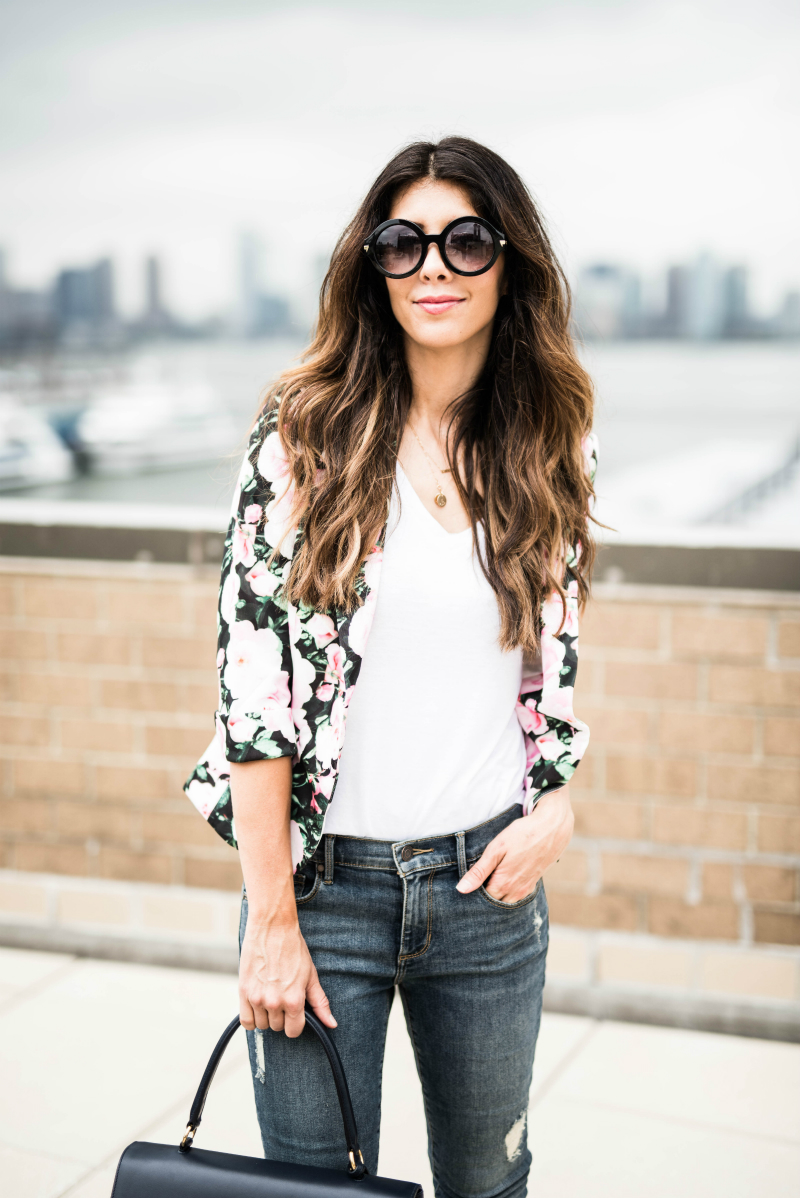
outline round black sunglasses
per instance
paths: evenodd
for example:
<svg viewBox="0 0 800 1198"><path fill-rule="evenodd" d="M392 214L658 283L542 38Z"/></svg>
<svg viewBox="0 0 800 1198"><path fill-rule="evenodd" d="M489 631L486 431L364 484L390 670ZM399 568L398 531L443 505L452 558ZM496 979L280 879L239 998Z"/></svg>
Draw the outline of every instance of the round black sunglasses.
<svg viewBox="0 0 800 1198"><path fill-rule="evenodd" d="M503 234L481 217L463 217L452 221L438 234L426 234L416 223L401 219L388 220L377 227L364 243L364 251L375 268L386 277L398 279L408 277L419 270L426 257L430 244L435 243L446 266L454 273L460 275L479 275L489 270L507 244Z"/></svg>

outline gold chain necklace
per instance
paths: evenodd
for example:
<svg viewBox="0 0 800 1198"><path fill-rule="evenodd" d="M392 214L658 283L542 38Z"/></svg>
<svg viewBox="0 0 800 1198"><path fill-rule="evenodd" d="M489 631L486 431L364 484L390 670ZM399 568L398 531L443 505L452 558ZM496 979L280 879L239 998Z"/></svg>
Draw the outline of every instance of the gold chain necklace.
<svg viewBox="0 0 800 1198"><path fill-rule="evenodd" d="M431 469L437 491L434 501L439 508L443 508L447 502L447 498L443 491L440 483L437 477L436 471L438 470L443 474L448 474L452 470L437 467L425 448L416 431L409 420L408 425L416 439Z"/></svg>

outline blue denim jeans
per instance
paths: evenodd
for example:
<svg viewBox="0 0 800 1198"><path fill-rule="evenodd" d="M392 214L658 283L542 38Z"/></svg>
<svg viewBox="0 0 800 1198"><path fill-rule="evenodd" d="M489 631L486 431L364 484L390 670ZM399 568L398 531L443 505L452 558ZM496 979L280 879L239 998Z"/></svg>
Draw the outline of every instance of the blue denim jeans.
<svg viewBox="0 0 800 1198"><path fill-rule="evenodd" d="M455 884L496 834L522 813L516 805L489 821L459 833L395 843L344 836L324 836L313 860L296 875L295 888L300 927L339 1026L332 1033L345 1068L367 1167L377 1173L383 1059L388 1018L396 986L401 998L423 1092L431 1167L437 1198L522 1198L531 1162L526 1135L526 1113L541 1011L548 933L547 902L541 880L532 894L513 904L498 902L483 889L462 896ZM257 1112L267 1159L348 1169L340 1112L327 1060L313 1033L306 1029L296 1040L272 1031L247 1033ZM247 920L247 897L243 897L240 944Z"/></svg>

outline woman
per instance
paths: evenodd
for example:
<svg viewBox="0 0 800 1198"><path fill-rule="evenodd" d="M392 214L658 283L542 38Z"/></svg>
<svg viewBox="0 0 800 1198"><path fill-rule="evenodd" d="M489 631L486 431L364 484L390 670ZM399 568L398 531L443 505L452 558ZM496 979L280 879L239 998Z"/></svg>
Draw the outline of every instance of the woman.
<svg viewBox="0 0 800 1198"><path fill-rule="evenodd" d="M186 786L189 796L220 834L239 849L245 884L241 923L240 1014L249 1036L257 1109L266 1156L347 1169L335 1092L323 1054L312 1036L301 1036L306 1000L335 1035L352 1092L367 1168L377 1171L382 1063L388 1014L398 986L421 1077L437 1195L523 1195L529 1168L525 1121L544 979L548 912L541 876L568 844L574 823L566 785L587 746L589 729L573 714L578 605L586 599L594 547L587 527L594 465L591 383L576 359L569 333L568 290L530 196L517 174L495 153L465 138L448 138L436 144L412 144L388 163L338 243L322 290L318 330L301 366L287 372L267 397L243 464L226 547L219 610L220 706L216 738Z"/></svg>

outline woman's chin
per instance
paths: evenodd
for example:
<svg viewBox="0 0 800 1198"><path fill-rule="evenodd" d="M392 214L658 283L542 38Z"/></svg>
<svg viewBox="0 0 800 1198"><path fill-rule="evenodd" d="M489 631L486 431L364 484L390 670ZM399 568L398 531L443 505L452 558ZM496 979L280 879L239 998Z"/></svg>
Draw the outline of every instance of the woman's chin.
<svg viewBox="0 0 800 1198"><path fill-rule="evenodd" d="M427 322L414 321L411 327L405 330L408 338L420 346L429 349L450 349L466 343L475 335L476 330L465 328L462 323L454 320L446 320L443 316Z"/></svg>

